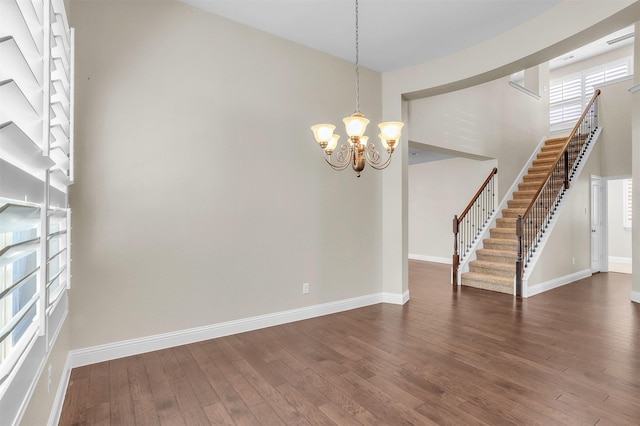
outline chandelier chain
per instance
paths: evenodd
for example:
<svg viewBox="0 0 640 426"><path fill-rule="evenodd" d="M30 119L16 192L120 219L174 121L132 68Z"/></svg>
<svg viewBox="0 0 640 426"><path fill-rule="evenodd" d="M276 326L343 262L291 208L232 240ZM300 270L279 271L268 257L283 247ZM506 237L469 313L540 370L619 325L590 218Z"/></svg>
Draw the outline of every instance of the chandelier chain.
<svg viewBox="0 0 640 426"><path fill-rule="evenodd" d="M339 135L334 133L336 125L330 124L317 124L311 127L314 136L320 147L324 150L326 163L334 170L342 170L351 165L358 178L367 164L374 169L379 170L385 169L391 163L391 157L399 141L404 123L391 121L378 124L381 132L379 136L383 146L388 154L384 161L374 143L367 143L368 137L364 136L366 128L370 121L360 112L360 84L359 61L359 0L354 0L355 6L355 113L343 119L349 140L338 147Z"/></svg>
<svg viewBox="0 0 640 426"><path fill-rule="evenodd" d="M359 22L358 17L359 13L358 6L358 0L355 0L355 42L356 56L355 60L356 76L356 113L360 113L359 106L359 93L360 89L359 84Z"/></svg>

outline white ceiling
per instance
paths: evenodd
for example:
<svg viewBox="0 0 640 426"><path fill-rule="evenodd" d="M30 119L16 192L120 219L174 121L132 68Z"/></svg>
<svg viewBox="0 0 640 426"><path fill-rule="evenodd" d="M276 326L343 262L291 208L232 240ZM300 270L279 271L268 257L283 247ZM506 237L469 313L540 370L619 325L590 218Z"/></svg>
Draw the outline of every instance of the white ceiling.
<svg viewBox="0 0 640 426"><path fill-rule="evenodd" d="M359 37L360 63L364 66L382 72L389 71L422 63L447 55L494 37L535 17L558 4L561 0L359 0ZM353 62L355 58L355 0L180 0L185 3L227 18Z"/></svg>

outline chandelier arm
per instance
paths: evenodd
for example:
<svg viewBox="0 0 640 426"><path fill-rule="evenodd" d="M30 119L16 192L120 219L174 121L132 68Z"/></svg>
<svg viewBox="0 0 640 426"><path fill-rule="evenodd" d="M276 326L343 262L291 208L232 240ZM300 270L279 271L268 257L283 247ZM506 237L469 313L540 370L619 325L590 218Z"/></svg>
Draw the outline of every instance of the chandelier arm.
<svg viewBox="0 0 640 426"><path fill-rule="evenodd" d="M353 155L353 146L345 144L341 144L340 148L336 154L336 163L331 162L331 155L326 155L325 160L333 169L338 171L343 170L351 163Z"/></svg>
<svg viewBox="0 0 640 426"><path fill-rule="evenodd" d="M370 162L367 156L366 160L367 158L367 163L373 168L377 170L382 170L388 167L391 161L392 155L390 154L387 159L382 165Z"/></svg>
<svg viewBox="0 0 640 426"><path fill-rule="evenodd" d="M374 144L369 144L366 149L365 156L366 162L373 168L377 170L382 170L389 166L390 162L391 162L392 154L388 154L386 161L380 165L380 155L376 148Z"/></svg>
<svg viewBox="0 0 640 426"><path fill-rule="evenodd" d="M325 159L326 163L335 170L338 171L344 170L349 164L349 162L347 162L344 164L340 164L338 165L331 162L330 157L326 156Z"/></svg>

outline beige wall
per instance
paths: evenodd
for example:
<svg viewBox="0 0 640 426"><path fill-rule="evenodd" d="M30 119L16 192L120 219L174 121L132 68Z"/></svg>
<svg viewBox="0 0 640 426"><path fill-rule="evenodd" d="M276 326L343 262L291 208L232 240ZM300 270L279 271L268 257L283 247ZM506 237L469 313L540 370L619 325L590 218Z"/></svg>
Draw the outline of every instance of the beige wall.
<svg viewBox="0 0 640 426"><path fill-rule="evenodd" d="M465 89L409 102L409 139L413 141L445 149L497 159L499 191L500 202L542 138L548 134L548 93L544 92L540 100L519 91L509 85L509 77L507 77ZM548 81L548 68L544 66L541 71L543 85ZM470 186L476 186L474 182L469 182Z"/></svg>
<svg viewBox="0 0 640 426"><path fill-rule="evenodd" d="M633 85L632 81L626 80L621 82L600 86L601 91L599 109L599 121L603 129L601 136L602 147L601 170L603 176L630 176L632 172L632 157L631 130L632 122L631 115L632 99L628 91L629 87Z"/></svg>
<svg viewBox="0 0 640 426"><path fill-rule="evenodd" d="M67 351L381 292L381 176L369 167L358 180L350 169L339 174L326 165L308 127L318 122L341 123L341 118L353 112L354 65L172 1L136 2L78 1L69 6L71 26L76 28L76 182L70 191L73 214L73 273L70 314L51 360L54 379L52 391L46 392L46 374L42 375L23 424L41 424L48 417ZM361 107L373 123L380 122L381 75L361 67ZM301 295L303 282L310 283L310 295Z"/></svg>
<svg viewBox="0 0 640 426"><path fill-rule="evenodd" d="M572 183L566 199L566 203L560 211L557 221L541 254L531 273L528 282L529 287L590 269L591 265L590 260L590 175L601 175L600 167L601 147L600 139L594 147L592 152L579 177Z"/></svg>
<svg viewBox="0 0 640 426"><path fill-rule="evenodd" d="M633 178L634 182L640 182L640 90L632 95L632 148ZM634 271L640 271L640 185L637 184L633 186L633 224L632 237L633 263L632 267ZM637 36L634 45L634 70L639 70L634 73L634 85L640 85L640 42L637 42ZM634 274L632 278L632 296L636 302L640 303L640 274ZM640 34L640 21L635 23L635 33Z"/></svg>
<svg viewBox="0 0 640 426"><path fill-rule="evenodd" d="M308 127L317 122L336 122L353 111L354 65L175 2L97 2L74 2L70 19L77 33L76 110L76 183L72 189L74 267L70 317L73 349L83 348L381 292L380 269L381 190L379 173L367 168L359 180L352 171L334 172L325 163ZM381 75L361 68L361 108L373 122L380 121ZM310 282L310 295L302 295L303 282Z"/></svg>
<svg viewBox="0 0 640 426"><path fill-rule="evenodd" d="M631 258L632 254L631 244L632 242L631 233L631 229L624 228L624 180L620 179L607 181L607 208L608 212L607 216L608 224L608 255L615 257Z"/></svg>
<svg viewBox="0 0 640 426"><path fill-rule="evenodd" d="M409 255L417 258L426 256L430 257L445 258L450 262L453 251L452 219L454 215L459 215L469 202L481 184L487 177L492 168L497 166L497 160L481 161L463 158L453 158L444 160L422 163L409 166L408 202L409 206L408 220L409 224Z"/></svg>

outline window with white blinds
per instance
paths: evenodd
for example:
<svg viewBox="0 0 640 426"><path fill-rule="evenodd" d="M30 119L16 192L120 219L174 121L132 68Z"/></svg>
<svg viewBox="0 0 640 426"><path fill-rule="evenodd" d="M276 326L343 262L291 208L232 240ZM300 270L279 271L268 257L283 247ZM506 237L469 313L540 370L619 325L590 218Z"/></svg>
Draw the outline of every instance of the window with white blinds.
<svg viewBox="0 0 640 426"><path fill-rule="evenodd" d="M67 313L70 278L70 210L68 206L68 187L73 183L73 119L74 31L68 25L63 0L0 0L0 425L18 424Z"/></svg>
<svg viewBox="0 0 640 426"><path fill-rule="evenodd" d="M582 112L593 95L596 88L600 85L627 77L633 73L631 67L631 57L617 61L575 74L570 75L551 81L549 93L550 113L550 126L552 131L572 128L580 117Z"/></svg>
<svg viewBox="0 0 640 426"><path fill-rule="evenodd" d="M623 225L625 229L632 229L632 179L625 179L623 189Z"/></svg>

